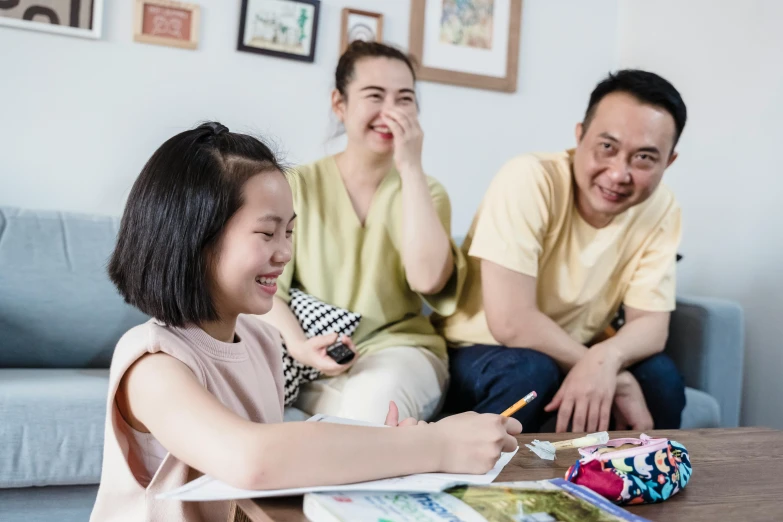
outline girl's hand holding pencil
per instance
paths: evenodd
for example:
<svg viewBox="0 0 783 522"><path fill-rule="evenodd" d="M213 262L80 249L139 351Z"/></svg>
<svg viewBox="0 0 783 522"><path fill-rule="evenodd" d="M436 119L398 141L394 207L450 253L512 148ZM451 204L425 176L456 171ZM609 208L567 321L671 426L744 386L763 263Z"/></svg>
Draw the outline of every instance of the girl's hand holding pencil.
<svg viewBox="0 0 783 522"><path fill-rule="evenodd" d="M464 473L479 474L484 474L493 468L503 452L510 452L519 448L516 436L522 432L522 425L518 420L494 414L480 414L473 412L468 412L449 417L421 428L437 430L438 435L435 439L442 441L437 450L441 457L441 465L437 468L448 473Z"/></svg>
<svg viewBox="0 0 783 522"><path fill-rule="evenodd" d="M500 415L484 414L469 412L451 416L435 423L429 423L411 418L399 422L399 411L394 401L390 403L385 425L392 427L423 427L440 431L438 438L446 443L439 447L442 465L438 468L445 472L457 472L456 470L472 469L469 473L483 474L493 468L501 453L513 451L519 446L514 436L522 432L522 424L511 416L537 397L536 391L532 391Z"/></svg>

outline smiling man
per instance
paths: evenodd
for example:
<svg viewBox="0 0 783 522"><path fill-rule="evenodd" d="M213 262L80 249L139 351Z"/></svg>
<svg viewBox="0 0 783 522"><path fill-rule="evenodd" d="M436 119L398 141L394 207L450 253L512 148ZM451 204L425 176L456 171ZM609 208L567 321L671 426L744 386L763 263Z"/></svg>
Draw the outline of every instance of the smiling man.
<svg viewBox="0 0 783 522"><path fill-rule="evenodd" d="M556 154L533 154L516 157L503 166L490 185L463 246L471 267L456 315L433 319L450 344L451 386L446 406L449 411L500 412L534 389L540 398L515 414L527 432L538 430L549 415L557 414L557 431L600 431L612 426L631 429L678 428L685 402L683 380L671 360L662 353L668 334L670 313L675 309L675 264L681 229L680 209L671 191L660 183L664 172L676 159L675 147L686 123L686 107L678 91L660 75L638 70L624 70L608 76L593 90L583 122L576 125L577 148ZM602 335L623 304L625 325L610 339Z"/></svg>

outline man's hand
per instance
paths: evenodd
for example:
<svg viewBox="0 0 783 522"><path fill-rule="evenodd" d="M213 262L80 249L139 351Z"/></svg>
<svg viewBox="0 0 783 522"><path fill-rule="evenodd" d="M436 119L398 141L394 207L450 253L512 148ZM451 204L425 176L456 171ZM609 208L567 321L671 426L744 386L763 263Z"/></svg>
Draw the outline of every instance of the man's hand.
<svg viewBox="0 0 783 522"><path fill-rule="evenodd" d="M586 432L604 431L608 429L614 396L617 384L617 375L620 368L619 356L611 349L599 344L591 348L570 371L551 403L544 408L548 412L559 410L556 429L558 433L566 432L572 419L572 432Z"/></svg>
<svg viewBox="0 0 783 522"><path fill-rule="evenodd" d="M645 399L639 383L628 371L623 371L617 378L617 388L614 400L614 405L613 412L615 419L615 429L620 430L630 429L636 431L642 431L654 429L654 425L652 417L646 405Z"/></svg>

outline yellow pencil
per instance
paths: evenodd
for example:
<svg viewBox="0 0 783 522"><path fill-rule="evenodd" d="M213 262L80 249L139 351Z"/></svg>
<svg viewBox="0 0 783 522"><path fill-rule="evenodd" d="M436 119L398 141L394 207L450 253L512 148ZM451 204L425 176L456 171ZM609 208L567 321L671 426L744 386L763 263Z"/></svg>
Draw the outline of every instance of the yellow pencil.
<svg viewBox="0 0 783 522"><path fill-rule="evenodd" d="M509 417L536 398L538 394L534 391L532 391L512 406L505 410L501 415L507 417Z"/></svg>

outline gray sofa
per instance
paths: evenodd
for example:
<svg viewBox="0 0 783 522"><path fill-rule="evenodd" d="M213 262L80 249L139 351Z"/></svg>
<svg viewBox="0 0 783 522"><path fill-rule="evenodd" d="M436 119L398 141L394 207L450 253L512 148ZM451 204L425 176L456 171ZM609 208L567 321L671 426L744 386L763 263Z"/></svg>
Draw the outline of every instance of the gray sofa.
<svg viewBox="0 0 783 522"><path fill-rule="evenodd" d="M146 320L145 316L123 302L106 276L105 268L119 226L115 218L25 210L0 207L0 518L4 521L85 521L89 517L100 476L108 368L115 343L126 330ZM738 305L724 301L682 298L673 319L668 350L684 373L688 387L684 427L738 426L743 355L743 316ZM297 411L287 411L287 418L296 417Z"/></svg>

